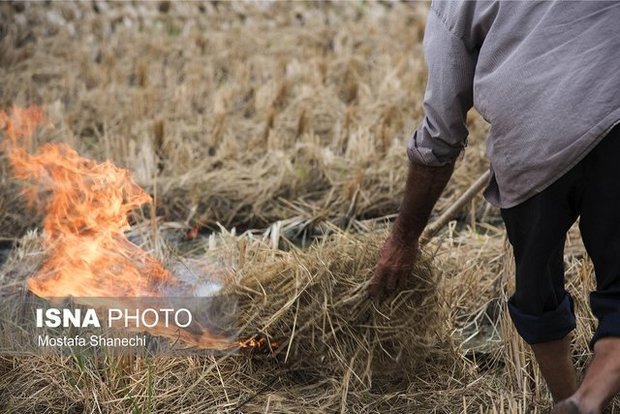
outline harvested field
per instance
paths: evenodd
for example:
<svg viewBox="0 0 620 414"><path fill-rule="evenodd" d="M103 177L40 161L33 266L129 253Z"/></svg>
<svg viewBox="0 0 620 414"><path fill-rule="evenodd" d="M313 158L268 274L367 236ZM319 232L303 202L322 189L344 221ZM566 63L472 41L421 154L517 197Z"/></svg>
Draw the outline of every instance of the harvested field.
<svg viewBox="0 0 620 414"><path fill-rule="evenodd" d="M0 349L0 411L12 413L179 413L307 413L324 412L544 413L551 401L530 353L513 329L504 304L512 285L513 264L498 212L479 197L424 247L423 257L405 291L383 304L371 303L364 292L392 215L398 210L407 167L406 141L422 115L422 98L426 78L421 42L427 5L423 3L377 3L163 2L155 3L0 3L0 107L42 105L52 125L38 132L32 147L47 142L66 142L91 159L109 160L132 171L136 180L154 199L154 209L146 207L132 217L131 239L166 262L172 256L199 263L215 259L232 264L230 293L237 296L243 337L257 335L274 341L278 346L226 354L147 358L142 356L20 355ZM0 295L17 295L42 262L40 216L27 210L3 152L0 162L0 241L7 257L0 271ZM587 309L587 294L593 288L592 267L575 229L567 242L565 262L579 320L574 345L575 359L583 368L589 356L587 344L595 322ZM453 178L437 206L437 213L446 209L487 167L484 150L487 125L474 111L469 116L470 140Z"/></svg>

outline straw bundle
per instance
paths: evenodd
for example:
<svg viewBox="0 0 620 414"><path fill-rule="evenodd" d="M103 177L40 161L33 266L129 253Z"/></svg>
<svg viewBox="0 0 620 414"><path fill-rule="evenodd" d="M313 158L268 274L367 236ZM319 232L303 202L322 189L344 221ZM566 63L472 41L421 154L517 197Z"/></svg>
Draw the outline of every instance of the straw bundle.
<svg viewBox="0 0 620 414"><path fill-rule="evenodd" d="M320 246L313 247L307 252L288 252L266 261L266 255L259 250L251 252L247 261L239 271L242 276L240 290L245 294L241 306L243 321L248 321L247 331L263 333L281 343L277 352L290 367L313 377L329 377L330 372L342 377L348 372L352 375L351 382L369 389L376 377L396 383L414 372L424 349L438 341L435 335L439 329L439 310L436 283L430 272L428 258L421 261L406 290L391 301L380 306L368 300L366 285L374 268L379 237L354 238L350 236L340 236Z"/></svg>
<svg viewBox="0 0 620 414"><path fill-rule="evenodd" d="M220 250L239 257L239 266L232 292L239 297L239 310L243 336L260 335L270 338L275 345L225 356L207 358L198 356L174 361L164 357L164 366L196 365L194 369L159 371L153 379L164 395L152 396L159 402L157 412L170 412L175 405L167 405L163 385L178 375L183 375L182 382L201 389L201 399L191 403L208 405L210 411L233 412L255 412L266 403L285 412L312 412L337 409L374 411L393 403L394 394L406 392L419 378L429 374L429 364L448 364L456 373L464 371L455 364L458 357L450 354L451 347L437 295L436 285L426 257L421 260L404 292L384 304L373 303L367 298L366 285L371 274L382 237L354 237L344 234L304 251L277 251L261 242L225 237ZM31 234L24 239L2 270L0 279L5 287L15 287L34 271L42 256L37 237ZM36 398L37 404L50 410L60 397L54 394L62 384L49 384L43 387L45 397ZM11 392L1 403L29 410L35 408L19 396L13 383ZM120 391L107 381L93 385L99 401L114 400L108 392ZM103 354L87 360L90 369L109 371L111 360ZM54 360L70 373L74 369L70 359L52 355L43 356L42 366L49 366ZM7 377L20 378L27 360L14 360L16 372L8 368ZM135 370L134 364L149 364L140 358L127 356ZM63 404L71 404L71 395L63 391ZM79 388L82 393L89 387L83 383ZM27 389L38 385L20 383ZM0 383L0 389L9 387L9 383ZM179 399L179 389L173 392ZM383 392L391 396L386 401Z"/></svg>
<svg viewBox="0 0 620 414"><path fill-rule="evenodd" d="M233 263L235 271L230 293L237 295L242 337L267 337L278 345L225 355L142 358L135 356L118 357L106 354L63 356L53 354L21 356L4 353L0 360L0 409L19 412L80 412L100 409L104 412L148 411L157 413L188 412L254 413L261 412L462 412L530 413L549 407L549 396L529 350L514 332L504 302L511 289L513 267L501 229L486 225L475 232L468 228L458 232L451 226L430 242L405 292L380 305L367 300L364 291L384 235L336 235L308 249L279 250L248 235L236 237L228 234L197 241L183 254L199 261ZM575 299L579 322L575 337L575 355L578 366L584 367L589 354L586 346L595 323L587 310L587 293L593 287L591 262L584 261L584 251L575 228L567 243L567 267L569 288ZM0 271L0 280L6 291L18 291L25 277L35 272L43 257L36 234L24 238ZM159 240L172 239L161 234ZM427 252L433 252L432 263Z"/></svg>

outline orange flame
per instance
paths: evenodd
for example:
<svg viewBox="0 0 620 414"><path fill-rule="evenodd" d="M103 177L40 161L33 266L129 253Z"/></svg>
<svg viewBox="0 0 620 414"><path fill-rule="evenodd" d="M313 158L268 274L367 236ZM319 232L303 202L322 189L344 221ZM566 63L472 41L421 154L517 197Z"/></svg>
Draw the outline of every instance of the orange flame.
<svg viewBox="0 0 620 414"><path fill-rule="evenodd" d="M8 112L0 111L0 128L6 138L0 147L7 153L14 177L27 183L23 192L30 206L45 213L43 222L46 259L36 274L28 279L27 286L35 295L52 300L71 297L86 305L101 304L95 297L124 298L124 305L132 303L131 297L160 297L162 288L174 287L178 280L153 257L128 240L123 233L129 228L128 216L131 211L152 200L135 182L127 170L115 166L109 160L101 163L82 157L67 144L46 144L31 155L24 147L32 146L33 133L44 121L43 111L35 106L26 109L14 108ZM230 339L210 333L208 329L201 326L192 326L186 331L157 325L148 331L154 334L181 340L191 345L203 348L231 348Z"/></svg>
<svg viewBox="0 0 620 414"><path fill-rule="evenodd" d="M78 299L81 304L100 306L107 302L95 298L124 298L124 305L132 304L132 297L161 297L162 289L175 286L179 281L153 257L127 239L123 233L130 228L127 217L131 211L152 200L133 180L129 172L108 161L100 163L80 156L76 151L66 144L46 144L31 155L24 147L31 147L35 130L45 122L42 109L37 107L24 108L14 108L9 112L0 111L0 129L8 139L0 147L7 152L14 177L28 183L23 192L31 207L45 212L43 224L46 259L36 274L27 280L28 287L35 295L52 300L70 297ZM208 329L199 325L180 330L158 325L147 330L153 334L180 340L190 345L202 348L221 349L247 348L254 349L277 347L276 342L269 342L264 338L250 338L231 343L229 338L210 333Z"/></svg>
<svg viewBox="0 0 620 414"><path fill-rule="evenodd" d="M41 109L34 107L26 109L14 108L10 114L0 112L0 125L4 125L5 133L10 142L9 157L14 177L29 183L24 192L29 204L46 212L43 223L45 248L48 258L36 275L28 280L28 287L36 295L47 298L72 296L77 297L110 296L157 296L160 285L174 283L174 278L151 256L126 239L123 232L129 228L127 217L130 211L152 200L132 179L128 171L117 167L108 161L100 163L82 157L66 144L46 144L34 154L30 154L23 148L22 141L30 140L36 128L44 119Z"/></svg>
<svg viewBox="0 0 620 414"><path fill-rule="evenodd" d="M274 341L269 341L268 337L262 336L255 336L239 341L237 346L241 349L259 349L257 350L266 349L274 349L279 347L279 343Z"/></svg>

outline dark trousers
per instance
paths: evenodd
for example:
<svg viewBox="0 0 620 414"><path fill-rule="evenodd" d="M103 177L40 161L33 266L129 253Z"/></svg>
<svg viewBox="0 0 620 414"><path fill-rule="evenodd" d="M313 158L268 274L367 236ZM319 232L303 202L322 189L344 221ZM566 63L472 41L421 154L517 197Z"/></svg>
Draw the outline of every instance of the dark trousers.
<svg viewBox="0 0 620 414"><path fill-rule="evenodd" d="M596 278L596 290L590 293L590 304L593 313L600 323L590 344L603 337L620 337L620 125L614 128L589 154L570 171L543 191L519 205L501 211L506 227L509 240L513 247L516 267L516 291L508 302L509 311L518 333L530 344L545 342L563 338L576 327L572 300L565 289L563 252L567 232L579 216L579 226L585 247L593 262Z"/></svg>

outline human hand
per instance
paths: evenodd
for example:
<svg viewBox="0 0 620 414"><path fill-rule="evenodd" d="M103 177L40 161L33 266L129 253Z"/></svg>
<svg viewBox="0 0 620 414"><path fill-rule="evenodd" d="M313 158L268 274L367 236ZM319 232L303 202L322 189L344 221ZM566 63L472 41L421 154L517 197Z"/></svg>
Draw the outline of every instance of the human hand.
<svg viewBox="0 0 620 414"><path fill-rule="evenodd" d="M393 232L386 241L381 251L379 259L373 276L370 282L368 292L370 297L378 299L392 294L403 289L414 268L418 255L419 244L417 238L413 241L409 243L404 243L395 236Z"/></svg>

